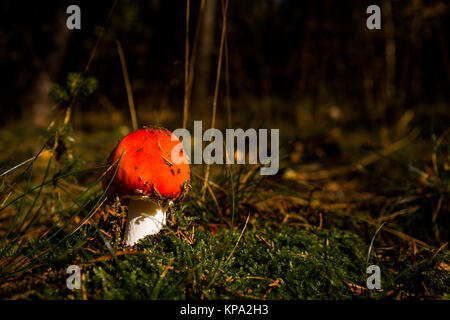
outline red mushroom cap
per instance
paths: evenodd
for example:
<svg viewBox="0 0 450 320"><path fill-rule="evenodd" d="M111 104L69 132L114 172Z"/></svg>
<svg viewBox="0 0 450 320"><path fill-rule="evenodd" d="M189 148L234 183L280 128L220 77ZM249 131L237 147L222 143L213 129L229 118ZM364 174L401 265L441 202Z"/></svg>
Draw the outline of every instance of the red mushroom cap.
<svg viewBox="0 0 450 320"><path fill-rule="evenodd" d="M108 190L108 196L120 196L124 197L129 196L151 197L161 200L181 200L188 188L190 177L190 170L186 154L183 149L181 142L174 136L174 142L171 138L173 134L169 130L162 128L155 128L148 127L130 133L121 140L112 152L108 159L108 165L112 165L120 160L119 166L113 182ZM112 166L105 175L103 179L103 187L106 189L116 170L116 166ZM178 164L171 160L171 156L173 151L178 153L182 163Z"/></svg>

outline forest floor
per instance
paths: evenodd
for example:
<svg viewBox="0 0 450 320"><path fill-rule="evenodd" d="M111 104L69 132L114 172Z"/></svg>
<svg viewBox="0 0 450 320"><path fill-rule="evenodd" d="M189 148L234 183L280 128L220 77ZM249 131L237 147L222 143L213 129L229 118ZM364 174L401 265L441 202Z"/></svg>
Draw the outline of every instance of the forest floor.
<svg viewBox="0 0 450 320"><path fill-rule="evenodd" d="M119 244L127 206L106 199L100 182L108 156L118 139L130 131L119 114L110 113L108 117L91 113L74 115L73 128L61 132L56 140L47 131L34 128L23 121L0 128L0 299L353 299L450 299L449 202L450 185L449 130L429 133L429 127L414 121L422 115L405 112L397 123L374 130L352 125L352 119L346 119L347 111L335 105L321 112L300 108L297 119L290 119L288 114L259 111L256 101L245 110L257 114L250 123L237 123L242 128L254 127L280 128L280 172L273 176L260 176L259 165L212 166L209 185L202 194L205 166L192 164L191 189L183 204L171 210L167 225L159 234L145 238L131 249ZM160 111L156 123L154 114L139 114L140 124L162 124L170 130L177 128L171 114L164 118ZM78 265L81 271L81 289L69 290L65 280L71 275L65 272L70 265ZM367 289L367 268L377 264L381 273L381 289ZM234 121L247 118L236 114Z"/></svg>

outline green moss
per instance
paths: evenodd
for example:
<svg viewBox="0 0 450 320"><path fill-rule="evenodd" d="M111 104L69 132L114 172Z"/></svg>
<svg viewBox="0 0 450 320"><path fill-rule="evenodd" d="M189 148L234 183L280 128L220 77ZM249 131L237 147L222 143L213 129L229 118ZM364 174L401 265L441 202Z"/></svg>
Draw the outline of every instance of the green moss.
<svg viewBox="0 0 450 320"><path fill-rule="evenodd" d="M9 296L44 299L187 299L337 299L394 297L400 286L405 296L410 298L425 297L424 286L430 295L448 296L450 279L447 271L436 269L436 264L443 257L448 259L448 252L444 251L434 258L431 254L414 263L406 258L395 264L391 259L379 259L374 262L382 268L382 292L372 292L365 289L367 245L355 234L337 229L323 230L297 228L290 226L275 227L267 225L261 225L255 222L247 228L236 247L241 231L221 228L214 234L195 224L194 242L190 243L177 235L170 226L157 235L145 238L127 254L119 254L130 249L115 245L116 258L109 257L107 249L94 254L87 248L97 246L86 244L85 239L95 234L95 227L85 226L75 235L67 237L60 235L51 242L35 241L30 244L29 252L43 249L64 239L58 246L38 257L31 274L43 279L19 292L11 291ZM66 288L66 277L65 270L70 263L80 265L83 276L83 289L73 291ZM350 285L362 287L362 292L352 292Z"/></svg>
<svg viewBox="0 0 450 320"><path fill-rule="evenodd" d="M198 229L195 233L195 242L191 245L169 230L165 230L159 235L147 238L140 242L135 253L118 256L114 259L93 264L85 269L85 288L90 298L111 299L166 299L205 298L214 299L249 298L253 297L272 299L336 299L351 298L352 294L344 282L362 284L364 280L364 246L356 235L337 230L324 231L312 230L300 230L287 226L275 231L266 227L247 230L228 261L240 232L221 228L214 236L208 231ZM40 293L51 297L59 294L46 287ZM82 298L83 292L75 291L75 298ZM61 290L62 297L67 297L67 291Z"/></svg>

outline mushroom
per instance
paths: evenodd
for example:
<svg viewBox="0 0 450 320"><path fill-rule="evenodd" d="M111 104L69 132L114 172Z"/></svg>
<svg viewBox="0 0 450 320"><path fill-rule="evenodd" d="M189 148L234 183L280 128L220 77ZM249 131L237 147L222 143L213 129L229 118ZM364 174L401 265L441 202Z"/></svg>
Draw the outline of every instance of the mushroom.
<svg viewBox="0 0 450 320"><path fill-rule="evenodd" d="M166 217L168 206L183 200L189 186L190 174L188 159L178 138L165 128L153 127L146 127L126 135L118 144L112 152L107 162L110 167L118 162L118 168L112 167L106 173L103 179L103 186L105 190L110 183L107 192L108 197L117 197L128 200L128 212L125 232L123 241L126 246L132 246L145 236L158 233L166 223ZM176 161L171 160L176 154ZM114 181L110 182L114 176Z"/></svg>

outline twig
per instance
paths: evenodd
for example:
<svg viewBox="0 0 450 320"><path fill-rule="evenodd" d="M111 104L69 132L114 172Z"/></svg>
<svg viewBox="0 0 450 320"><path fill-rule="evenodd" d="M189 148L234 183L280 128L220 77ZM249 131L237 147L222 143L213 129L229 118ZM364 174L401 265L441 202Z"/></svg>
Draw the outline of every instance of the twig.
<svg viewBox="0 0 450 320"><path fill-rule="evenodd" d="M399 150L407 145L418 136L419 130L415 129L406 137L397 141L381 150L378 154L373 154L369 155L357 162L347 166L343 166L326 170L317 171L313 172L307 172L299 173L292 170L286 171L285 178L293 180L315 180L328 179L333 177L340 176L351 173L352 172L357 171L374 163L383 157L395 152Z"/></svg>
<svg viewBox="0 0 450 320"><path fill-rule="evenodd" d="M432 160L434 173L435 173L438 178L439 176L439 170L437 160L437 152L440 146L446 135L450 133L450 128L447 128L442 135L438 138L434 147L434 150L432 154Z"/></svg>
<svg viewBox="0 0 450 320"><path fill-rule="evenodd" d="M436 251L432 257L432 260L437 256L439 252L446 248L448 244L448 242L444 242L446 243L442 244L440 248Z"/></svg>

